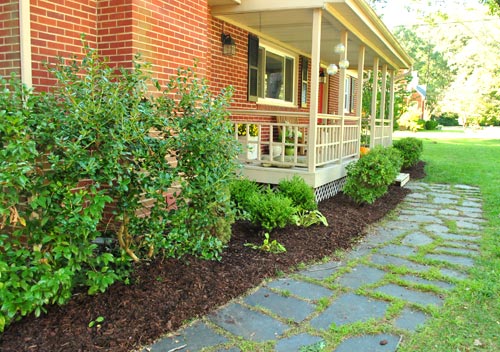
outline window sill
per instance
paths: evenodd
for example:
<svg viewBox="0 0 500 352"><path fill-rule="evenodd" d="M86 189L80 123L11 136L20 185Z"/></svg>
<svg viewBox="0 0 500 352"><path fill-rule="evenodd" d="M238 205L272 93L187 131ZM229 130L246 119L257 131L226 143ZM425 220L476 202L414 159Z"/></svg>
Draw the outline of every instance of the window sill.
<svg viewBox="0 0 500 352"><path fill-rule="evenodd" d="M265 105L282 107L297 108L299 107L295 104L295 103L283 101L275 99L270 99L260 98L257 100L257 104L260 105Z"/></svg>

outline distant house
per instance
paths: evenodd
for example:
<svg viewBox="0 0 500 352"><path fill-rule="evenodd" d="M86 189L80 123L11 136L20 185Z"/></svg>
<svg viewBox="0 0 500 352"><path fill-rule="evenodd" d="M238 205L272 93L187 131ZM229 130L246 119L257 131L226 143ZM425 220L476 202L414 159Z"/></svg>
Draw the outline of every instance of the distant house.
<svg viewBox="0 0 500 352"><path fill-rule="evenodd" d="M345 173L345 166L359 157L361 121L362 77L367 70L382 76L382 85L373 87L373 93L380 92L381 102L373 100L371 106L371 146L391 144L394 96L394 77L399 70L410 68L411 60L372 9L362 0L294 0L280 1L258 0L64 0L56 2L37 0L4 0L0 10L0 76L17 72L25 83L40 90L49 89L55 82L43 68L42 61L52 61L57 56L67 57L81 52L80 34L85 33L88 44L110 59L111 63L129 67L135 53L140 52L144 60L152 63L155 77L163 81L173 74L178 66L193 66L193 58L198 60L198 74L207 78L215 92L231 84L235 89L231 112L235 127L257 126L257 140L234 133L254 153L243 153L241 157L244 166L243 173L259 182L276 183L283 178L298 174L317 190L318 199L322 199L338 191ZM379 106L391 106L389 117Z"/></svg>
<svg viewBox="0 0 500 352"><path fill-rule="evenodd" d="M420 120L427 120L425 109L426 109L427 86L419 84L418 72L413 70L412 75L412 79L408 85L407 90L411 93L407 101L408 106L413 108L420 113Z"/></svg>

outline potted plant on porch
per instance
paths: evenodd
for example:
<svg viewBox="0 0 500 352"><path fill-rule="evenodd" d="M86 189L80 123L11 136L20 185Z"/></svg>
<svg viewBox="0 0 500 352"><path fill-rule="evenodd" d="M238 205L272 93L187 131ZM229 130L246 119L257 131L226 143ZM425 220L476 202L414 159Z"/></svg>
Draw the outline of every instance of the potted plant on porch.
<svg viewBox="0 0 500 352"><path fill-rule="evenodd" d="M258 135L259 130L257 124L238 124L238 137L239 141L243 146L243 147L246 152L246 158L249 160L253 160L257 159Z"/></svg>

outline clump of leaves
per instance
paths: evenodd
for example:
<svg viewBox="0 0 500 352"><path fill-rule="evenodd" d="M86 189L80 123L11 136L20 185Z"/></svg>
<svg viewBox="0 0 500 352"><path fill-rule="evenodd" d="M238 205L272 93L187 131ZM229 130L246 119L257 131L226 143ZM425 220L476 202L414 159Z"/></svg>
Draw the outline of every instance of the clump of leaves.
<svg viewBox="0 0 500 352"><path fill-rule="evenodd" d="M264 239L262 245L258 245L249 243L245 243L244 245L253 249L258 250L264 251L269 253L278 254L286 252L286 248L275 239L271 241L269 235L270 234L266 232L264 235Z"/></svg>
<svg viewBox="0 0 500 352"><path fill-rule="evenodd" d="M319 223L323 224L324 226L328 226L328 222L325 216L318 210L313 210L315 211L298 211L293 217L295 221L295 224L298 226L308 227Z"/></svg>
<svg viewBox="0 0 500 352"><path fill-rule="evenodd" d="M236 210L238 218L245 219L249 218L249 212L248 214L250 204L249 201L255 194L260 194L262 191L262 187L257 183L246 178L239 178L232 180L229 186L231 198L232 203Z"/></svg>
<svg viewBox="0 0 500 352"><path fill-rule="evenodd" d="M278 192L273 191L269 186L265 191L253 194L248 201L250 217L250 221L256 225L260 226L265 230L269 232L276 228L283 228L288 224L293 222L293 216L297 210L291 199Z"/></svg>
<svg viewBox="0 0 500 352"><path fill-rule="evenodd" d="M407 168L411 167L416 165L420 159L423 151L423 144L422 140L412 137L407 137L393 142L393 147L399 150L401 154L403 160L402 167Z"/></svg>
<svg viewBox="0 0 500 352"><path fill-rule="evenodd" d="M317 205L313 188L311 186L307 185L303 178L299 177L298 175L294 175L290 180L285 179L279 182L278 187L278 191L284 195L292 200L294 206L302 210L313 211L317 209Z"/></svg>
<svg viewBox="0 0 500 352"><path fill-rule="evenodd" d="M347 176L343 191L347 195L358 204L366 203L371 204L377 199L387 193L389 185L391 185L401 170L402 159L399 151L392 147L385 148L381 146L377 146L361 159L347 166Z"/></svg>

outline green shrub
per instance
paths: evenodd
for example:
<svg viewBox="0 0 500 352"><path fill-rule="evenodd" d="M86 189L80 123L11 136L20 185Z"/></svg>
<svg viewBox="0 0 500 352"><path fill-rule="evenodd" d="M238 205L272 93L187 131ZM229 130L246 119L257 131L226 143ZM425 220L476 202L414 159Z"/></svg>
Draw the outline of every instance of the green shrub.
<svg viewBox="0 0 500 352"><path fill-rule="evenodd" d="M250 220L256 225L260 226L267 231L271 231L275 228L283 228L288 224L293 222L293 216L297 210L293 205L293 203L291 199L277 192L275 192L270 188L268 188L260 193L254 193L249 200L249 206Z"/></svg>
<svg viewBox="0 0 500 352"><path fill-rule="evenodd" d="M459 124L458 119L459 117L457 113L445 112L440 115L434 116L433 114L432 119L437 121L439 125L446 126L458 126Z"/></svg>
<svg viewBox="0 0 500 352"><path fill-rule="evenodd" d="M233 180L230 184L230 188L231 200L236 210L237 214L240 218L244 218L248 215L249 205L249 201L253 195L262 191L262 187L257 183L246 178L239 178Z"/></svg>
<svg viewBox="0 0 500 352"><path fill-rule="evenodd" d="M425 122L425 129L428 130L436 130L438 125L439 125L437 121L431 119Z"/></svg>
<svg viewBox="0 0 500 352"><path fill-rule="evenodd" d="M346 183L343 188L343 192L358 204L365 203L372 204L377 199L387 193L389 185L393 183L401 168L402 163L402 159L399 151L392 147L386 148L378 146L370 151L367 155L355 162L348 165Z"/></svg>
<svg viewBox="0 0 500 352"><path fill-rule="evenodd" d="M303 178L296 175L292 179L288 180L282 180L278 185L278 191L284 195L292 200L293 206L300 210L305 210L312 211L317 209L317 204L315 198L315 194L313 189L311 186L307 185Z"/></svg>
<svg viewBox="0 0 500 352"><path fill-rule="evenodd" d="M12 321L31 312L38 316L47 304L62 304L70 297L75 286L85 285L90 294L103 291L116 280L126 280L132 262L157 255L180 257L186 253L209 259L217 258L225 243L229 240L234 217L231 207L229 185L237 166L237 145L226 109L231 99L231 88L214 97L205 81L198 79L192 69L180 69L163 90L145 71L148 67L133 61L133 70L111 67L86 45L83 60L62 60L48 69L59 81L54 92L36 96L15 79L0 82L0 259L0 331ZM169 210L167 196L175 185L182 185L174 209ZM97 239L111 236L116 248L98 250ZM178 166L171 166L165 158L175 154ZM149 94L148 87L156 86L162 94Z"/></svg>
<svg viewBox="0 0 500 352"><path fill-rule="evenodd" d="M403 167L406 168L411 167L417 164L420 159L421 155L423 151L423 145L422 141L416 138L411 137L407 137L393 142L393 147L399 150L401 154L403 161Z"/></svg>

